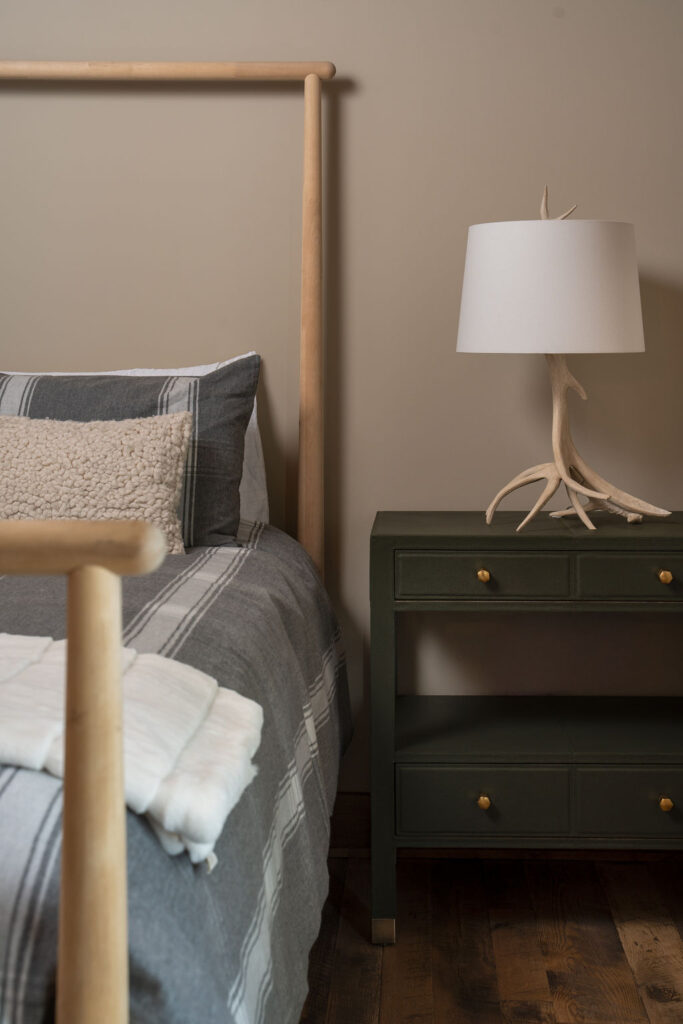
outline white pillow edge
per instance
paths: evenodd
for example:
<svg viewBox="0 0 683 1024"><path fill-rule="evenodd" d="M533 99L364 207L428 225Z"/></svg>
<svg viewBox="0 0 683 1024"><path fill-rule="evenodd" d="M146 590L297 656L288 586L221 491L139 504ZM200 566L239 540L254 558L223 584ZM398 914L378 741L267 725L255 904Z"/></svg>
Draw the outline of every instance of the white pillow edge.
<svg viewBox="0 0 683 1024"><path fill-rule="evenodd" d="M189 367L164 369L154 368L140 368L103 371L1 371L14 375L37 376L129 376L203 376L232 363L258 354L253 350L223 361Z"/></svg>

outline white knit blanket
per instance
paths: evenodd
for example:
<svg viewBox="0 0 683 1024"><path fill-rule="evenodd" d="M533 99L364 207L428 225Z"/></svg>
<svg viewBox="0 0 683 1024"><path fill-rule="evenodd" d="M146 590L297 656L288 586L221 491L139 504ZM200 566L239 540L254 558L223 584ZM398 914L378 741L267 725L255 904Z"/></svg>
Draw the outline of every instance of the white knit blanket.
<svg viewBox="0 0 683 1024"><path fill-rule="evenodd" d="M122 648L125 792L127 805L138 814L146 814L164 848L172 855L187 850L192 861L215 863L214 846L232 809L257 772L252 760L260 743L263 715L260 705L218 685L214 679L188 665L154 654L141 654L130 648ZM0 633L0 762L62 776L66 641Z"/></svg>

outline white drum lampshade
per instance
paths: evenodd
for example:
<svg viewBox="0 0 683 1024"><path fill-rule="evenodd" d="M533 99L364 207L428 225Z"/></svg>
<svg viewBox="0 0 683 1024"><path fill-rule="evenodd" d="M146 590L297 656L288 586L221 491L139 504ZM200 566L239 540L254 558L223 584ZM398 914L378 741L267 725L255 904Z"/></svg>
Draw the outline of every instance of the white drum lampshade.
<svg viewBox="0 0 683 1024"><path fill-rule="evenodd" d="M561 219L549 220L546 189L541 209L541 220L479 224L469 228L457 347L461 353L544 353L549 367L553 400L552 461L530 467L515 476L496 495L485 513L489 524L500 501L513 490L544 480L542 493L517 529L522 529L564 484L571 506L550 514L555 517L578 516L588 529L596 529L588 514L592 511L616 513L635 523L646 515L662 517L670 513L616 487L589 466L576 450L569 428L567 389L574 389L585 399L586 393L567 367L564 354L643 352L644 341L634 229L629 223L588 220L567 221L568 211Z"/></svg>
<svg viewBox="0 0 683 1024"><path fill-rule="evenodd" d="M469 230L457 346L460 352L495 353L563 353L636 352L645 350L633 224L593 220L530 220L473 225Z"/></svg>

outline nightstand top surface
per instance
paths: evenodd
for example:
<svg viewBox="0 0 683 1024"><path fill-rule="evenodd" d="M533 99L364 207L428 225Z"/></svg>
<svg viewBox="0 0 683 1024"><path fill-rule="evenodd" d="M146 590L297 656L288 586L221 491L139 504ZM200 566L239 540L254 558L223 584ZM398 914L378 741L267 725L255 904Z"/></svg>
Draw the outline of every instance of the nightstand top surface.
<svg viewBox="0 0 683 1024"><path fill-rule="evenodd" d="M647 519L640 523L629 524L624 518L604 513L591 513L597 529L590 531L576 518L551 519L547 513L542 513L519 533L515 529L525 516L525 511L505 511L496 513L490 526L486 525L484 513L476 511L379 511L376 517L372 532L372 540L387 539L423 546L441 541L452 544L457 540L467 547L473 546L517 548L584 548L588 550L604 548L683 548L683 511L678 511L663 519Z"/></svg>

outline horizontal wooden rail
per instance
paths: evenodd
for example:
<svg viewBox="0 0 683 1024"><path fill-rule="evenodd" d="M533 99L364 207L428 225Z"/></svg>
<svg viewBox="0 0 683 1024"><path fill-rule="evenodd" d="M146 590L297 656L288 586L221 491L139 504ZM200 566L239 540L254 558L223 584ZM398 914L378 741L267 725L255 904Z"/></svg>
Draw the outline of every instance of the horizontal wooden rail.
<svg viewBox="0 0 683 1024"><path fill-rule="evenodd" d="M135 575L151 572L161 564L166 552L166 543L163 534L156 527L141 521L22 520L0 522L0 573L51 575L69 573L86 566L96 565L122 575Z"/></svg>
<svg viewBox="0 0 683 1024"><path fill-rule="evenodd" d="M334 64L326 61L276 62L146 62L66 61L0 61L0 80L15 81L95 81L118 82L188 82L269 81L303 81L312 73L322 79L333 79L336 70Z"/></svg>

